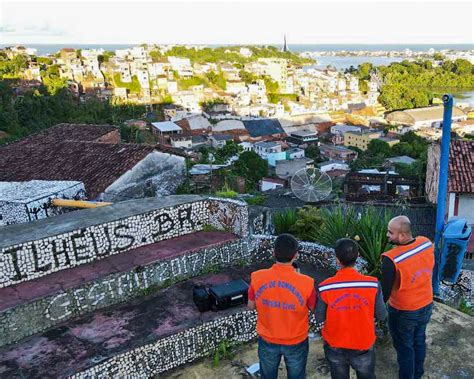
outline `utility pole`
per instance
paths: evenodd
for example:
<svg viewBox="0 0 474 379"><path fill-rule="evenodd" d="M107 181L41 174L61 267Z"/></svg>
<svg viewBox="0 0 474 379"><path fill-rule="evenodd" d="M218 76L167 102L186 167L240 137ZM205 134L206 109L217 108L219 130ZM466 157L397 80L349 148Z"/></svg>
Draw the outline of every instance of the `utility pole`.
<svg viewBox="0 0 474 379"><path fill-rule="evenodd" d="M442 135L440 151L440 159L439 178L437 204L436 224L435 235L435 265L433 271L432 283L433 287L433 291L435 295L439 295L439 267L441 260L441 239L445 224L445 218L447 197L448 181L449 160L450 140L453 99L452 95L446 94L443 97L444 110L443 117Z"/></svg>

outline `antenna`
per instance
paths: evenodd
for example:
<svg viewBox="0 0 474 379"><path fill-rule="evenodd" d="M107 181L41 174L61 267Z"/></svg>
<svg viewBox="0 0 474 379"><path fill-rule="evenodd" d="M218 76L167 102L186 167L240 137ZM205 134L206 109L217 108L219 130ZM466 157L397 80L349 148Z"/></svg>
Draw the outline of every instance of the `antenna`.
<svg viewBox="0 0 474 379"><path fill-rule="evenodd" d="M323 200L329 196L332 190L332 181L328 174L320 171L320 170L312 168L304 168L297 171L293 176L290 184L292 191L296 197L306 202L317 202Z"/></svg>

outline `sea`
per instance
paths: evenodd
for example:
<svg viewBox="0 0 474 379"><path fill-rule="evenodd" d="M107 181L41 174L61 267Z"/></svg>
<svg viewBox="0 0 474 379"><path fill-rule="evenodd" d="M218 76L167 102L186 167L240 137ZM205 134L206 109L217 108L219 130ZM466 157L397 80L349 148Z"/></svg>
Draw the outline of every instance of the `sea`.
<svg viewBox="0 0 474 379"><path fill-rule="evenodd" d="M462 51L469 50L474 50L474 44L288 44L289 50L298 53L306 51L315 52L344 51L368 51L372 52L379 51L402 51L409 49L415 52L426 51L433 49L437 51L446 50ZM44 55L57 53L61 48L90 49L103 49L107 51L130 48L138 44L29 44L25 46L37 49L39 55ZM231 46L222 44L211 44L205 46L214 47ZM275 44L273 45L281 50L282 44ZM0 48L8 46L4 44L0 44Z"/></svg>

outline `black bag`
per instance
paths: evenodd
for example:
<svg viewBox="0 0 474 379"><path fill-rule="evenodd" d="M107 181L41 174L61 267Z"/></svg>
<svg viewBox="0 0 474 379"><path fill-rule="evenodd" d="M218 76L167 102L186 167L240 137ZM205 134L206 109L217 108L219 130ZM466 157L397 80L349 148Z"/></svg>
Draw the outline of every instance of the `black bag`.
<svg viewBox="0 0 474 379"><path fill-rule="evenodd" d="M210 310L211 306L211 298L208 291L204 286L200 285L195 285L193 291L193 300L195 304L200 312L205 312Z"/></svg>
<svg viewBox="0 0 474 379"><path fill-rule="evenodd" d="M248 299L248 284L244 280L240 279L229 282L211 287L209 290L212 300L212 307L218 310L223 310L232 307L247 303Z"/></svg>

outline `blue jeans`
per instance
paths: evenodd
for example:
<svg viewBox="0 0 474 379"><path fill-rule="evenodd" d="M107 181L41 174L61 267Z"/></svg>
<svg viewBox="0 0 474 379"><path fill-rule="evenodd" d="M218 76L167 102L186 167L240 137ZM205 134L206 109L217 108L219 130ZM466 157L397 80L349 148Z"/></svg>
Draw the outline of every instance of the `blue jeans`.
<svg viewBox="0 0 474 379"><path fill-rule="evenodd" d="M258 337L258 353L260 364L260 374L262 379L276 379L278 376L278 370L282 355L285 361L288 379L302 379L306 377L306 366L309 347L308 339L296 345L289 345L273 344L265 341L262 337Z"/></svg>
<svg viewBox="0 0 474 379"><path fill-rule="evenodd" d="M397 353L397 359L399 367L399 379L405 379L422 378L424 371L424 362L426 354L425 334L427 326L431 316L433 304L430 304L415 311L406 311L398 310L388 305L388 320L390 333L392 337L394 347Z"/></svg>
<svg viewBox="0 0 474 379"><path fill-rule="evenodd" d="M332 379L350 379L350 366L355 370L358 379L375 379L375 356L374 345L368 350L356 350L340 348L332 348L326 343L324 343L325 356L329 363Z"/></svg>

